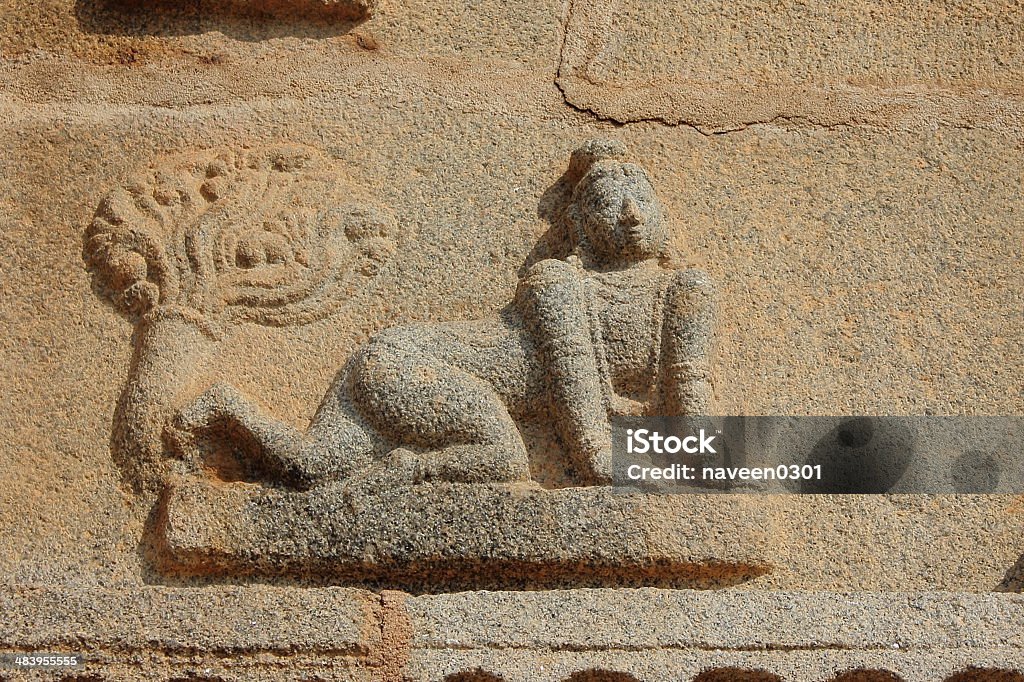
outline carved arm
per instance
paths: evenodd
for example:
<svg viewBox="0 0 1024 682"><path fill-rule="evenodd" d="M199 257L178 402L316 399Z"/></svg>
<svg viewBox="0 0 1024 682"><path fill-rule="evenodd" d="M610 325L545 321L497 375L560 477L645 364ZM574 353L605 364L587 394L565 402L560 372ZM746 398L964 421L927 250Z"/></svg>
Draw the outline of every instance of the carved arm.
<svg viewBox="0 0 1024 682"><path fill-rule="evenodd" d="M658 381L658 412L667 415L708 415L712 393L709 362L715 317L715 291L707 274L699 270L685 270L676 274L666 293Z"/></svg>
<svg viewBox="0 0 1024 682"><path fill-rule="evenodd" d="M525 324L537 343L544 369L549 378L548 389L551 395L551 409L555 417L557 429L584 480L590 484L610 481L611 465L611 445L607 403L593 339L587 292L579 270L565 261L550 259L535 264L521 282L520 294L524 299Z"/></svg>

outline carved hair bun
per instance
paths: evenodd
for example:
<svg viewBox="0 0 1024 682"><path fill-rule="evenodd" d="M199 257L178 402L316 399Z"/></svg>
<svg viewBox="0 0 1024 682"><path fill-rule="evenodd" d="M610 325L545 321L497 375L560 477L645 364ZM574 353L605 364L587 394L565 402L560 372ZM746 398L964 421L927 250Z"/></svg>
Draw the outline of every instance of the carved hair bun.
<svg viewBox="0 0 1024 682"><path fill-rule="evenodd" d="M600 161L613 159L620 160L624 159L627 151L624 143L617 140L603 139L595 139L586 141L572 153L569 165L569 179L574 183L578 182L594 164Z"/></svg>

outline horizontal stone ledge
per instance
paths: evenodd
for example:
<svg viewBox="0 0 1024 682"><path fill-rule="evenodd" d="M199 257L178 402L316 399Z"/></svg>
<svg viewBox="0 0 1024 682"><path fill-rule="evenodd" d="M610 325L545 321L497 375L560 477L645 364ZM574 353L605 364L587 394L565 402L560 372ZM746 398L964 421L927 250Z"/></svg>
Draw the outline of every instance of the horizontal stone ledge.
<svg viewBox="0 0 1024 682"><path fill-rule="evenodd" d="M546 490L530 486L427 484L384 490L328 485L305 493L287 492L244 483L223 484L188 479L168 490L158 544L164 549L161 569L170 581L177 577L293 576L304 581L396 588L411 592L446 592L461 589L533 589L567 587L721 587L744 582L771 571L773 524L752 501L736 498L710 503L701 496L664 496L619 494L607 488Z"/></svg>
<svg viewBox="0 0 1024 682"><path fill-rule="evenodd" d="M557 82L569 105L619 123L647 121L692 126L706 134L731 132L756 124L931 130L935 125L996 130L1020 138L1022 99L1020 56L1012 41L1000 42L999 36L1024 24L1024 12L991 13L988 27L976 17L959 24L954 11L947 26L926 25L927 6L866 9L862 6L794 6L778 13L764 0L747 0L730 4L727 11L694 4L660 3L623 3L616 0L574 0L568 21ZM928 39L906 43L901 25L932 33ZM770 12L781 24L766 31L765 15ZM790 33L785 49L780 49L779 30ZM829 34L824 44L801 36Z"/></svg>
<svg viewBox="0 0 1024 682"><path fill-rule="evenodd" d="M263 586L221 586L212 588L127 587L123 588L28 587L0 590L0 651L106 652L116 657L117 652L153 650L166 655L288 653L299 651L343 656L366 657L380 650L379 597L373 593L347 588L300 590Z"/></svg>
<svg viewBox="0 0 1024 682"><path fill-rule="evenodd" d="M674 590L643 588L476 592L413 596L392 593L391 607L410 634L409 648L446 650L629 651L655 650L782 651L815 650L904 651L939 649L1017 650L1024 656L1024 594L928 592L872 593ZM309 588L254 585L183 588L144 586L115 588L11 587L0 590L0 650L39 650L45 647L136 650L156 649L168 654L213 652L228 653L297 652L363 656L379 651L384 617L380 594L349 588Z"/></svg>
<svg viewBox="0 0 1024 682"><path fill-rule="evenodd" d="M996 649L1016 651L1024 664L1024 595L999 593L980 594L939 592L891 593L786 592L741 590L711 592L652 589L582 590L554 592L479 592L411 597L406 601L415 649L451 649L599 651L606 650L863 650L902 651L940 649Z"/></svg>
<svg viewBox="0 0 1024 682"><path fill-rule="evenodd" d="M998 131L1018 138L1022 133L1021 117L1024 110L1024 97L984 92L967 94L918 88L886 89L843 86L734 86L715 83L685 82L642 84L624 88L596 84L576 76L561 76L558 81L568 103L602 118L621 123L652 121L673 125L689 125L706 134L734 132L755 125L768 124L829 129L851 127L922 131L939 126Z"/></svg>
<svg viewBox="0 0 1024 682"><path fill-rule="evenodd" d="M106 681L200 679L231 681L310 679L339 680L403 679L409 681L450 682L472 672L471 680L514 682L642 682L734 679L698 676L709 671L741 670L762 675L735 679L832 681L840 672L861 668L892 673L905 682L1013 681L1024 665L1024 595L951 593L709 592L650 589L590 589L541 592L478 592L414 597L392 593L380 595L352 589L242 586L175 588L141 586L118 589L61 587L9 588L0 592L0 653L50 652L83 654L85 679ZM1003 677L950 677L975 666ZM53 679L52 673L41 672L11 679Z"/></svg>
<svg viewBox="0 0 1024 682"><path fill-rule="evenodd" d="M83 27L98 31L111 31L124 30L124 25L132 21L162 19L167 27L166 31L186 34L197 29L195 23L204 18L210 21L222 22L235 15L252 21L265 22L284 21L288 19L353 20L365 20L372 15L377 5L377 0L219 0L204 3L204 7L197 11L187 3L157 2L150 0L105 0L93 13L83 15Z"/></svg>

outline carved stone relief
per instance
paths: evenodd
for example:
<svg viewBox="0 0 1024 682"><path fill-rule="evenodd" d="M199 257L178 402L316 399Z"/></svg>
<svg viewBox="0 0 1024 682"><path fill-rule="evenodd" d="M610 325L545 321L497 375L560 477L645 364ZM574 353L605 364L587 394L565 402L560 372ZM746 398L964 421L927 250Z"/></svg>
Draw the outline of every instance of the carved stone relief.
<svg viewBox="0 0 1024 682"><path fill-rule="evenodd" d="M449 682L1024 681L1024 478L1020 431L986 429L984 414L1020 421L1024 359L1021 154L1024 131L1024 3L815 3L577 0L435 2L424 0L43 0L6 3L0 15L0 168L0 305L5 407L0 412L0 680L264 682L288 679ZM630 479L625 434L638 424L672 430L683 450L634 452L649 475ZM714 431L717 451L688 452L682 428ZM729 478L668 476L669 465L701 463ZM940 414L978 420L958 432ZM744 478L745 463L774 473ZM917 415L934 429L900 426Z"/></svg>
<svg viewBox="0 0 1024 682"><path fill-rule="evenodd" d="M674 565L684 580L734 582L765 572L765 565L745 554L713 544L701 548L701 534L664 543L650 542L636 558L633 537L642 537L642 513L614 495L545 491L533 481L519 420L540 418L558 434L578 486L609 484L611 477L611 416L627 414L707 414L711 397L709 358L714 313L713 288L704 272L675 268L664 212L643 169L622 159L626 151L617 142L591 141L572 154L567 177L573 188L559 215L572 255L539 261L525 270L512 301L493 318L390 327L377 333L341 367L305 433L276 420L229 383L197 388L203 353L230 327L249 322L276 325L299 324L330 314L399 247L399 230L383 210L344 203L345 187L316 153L295 149L216 155L164 166L104 199L86 235L86 258L97 270L98 284L119 308L138 319L138 350L119 410L113 450L137 490L166 490L163 538L174 570L187 572L218 565L226 572L318 572L339 577L360 574L356 568L401 555L402 538L424 537L424 522L466 504L489 511L476 521L478 542L432 542L405 552L404 562L493 561L528 564L531 528L560 537L534 559L574 566L605 543L607 566L650 564L628 579L657 574L658 561ZM597 523L581 546L571 507L585 502L618 510L618 530ZM389 504L397 507L383 527L372 520ZM260 554L281 557L271 562L243 560ZM410 496L410 486L431 484L430 490ZM181 396L199 389L198 396L182 405Z"/></svg>
<svg viewBox="0 0 1024 682"><path fill-rule="evenodd" d="M266 416L230 386L215 386L178 414L167 432L175 448L184 458L197 457L204 440L226 432L250 442L269 479L301 489L329 480L363 475L384 477L389 486L423 481L480 482L520 482L529 480L527 455L515 418L522 414L541 414L554 423L584 485L610 481L610 414L703 414L710 398L708 353L713 315L711 285L703 273L668 268L667 237L662 209L642 168L616 159L623 151L611 144L591 143L578 150L572 162L579 175L565 219L575 244L575 254L566 260L548 259L533 265L522 278L514 300L495 318L390 328L378 334L350 360L326 395L306 434L299 434Z"/></svg>

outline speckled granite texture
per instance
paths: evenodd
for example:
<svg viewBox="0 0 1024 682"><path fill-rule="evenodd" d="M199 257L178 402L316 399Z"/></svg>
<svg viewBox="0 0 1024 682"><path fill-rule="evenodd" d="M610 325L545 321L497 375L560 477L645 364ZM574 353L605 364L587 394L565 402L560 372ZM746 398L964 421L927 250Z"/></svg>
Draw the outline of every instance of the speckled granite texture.
<svg viewBox="0 0 1024 682"><path fill-rule="evenodd" d="M1018 496L617 496L606 489L605 417L664 405L719 414L1024 414L1024 162L1024 9L1016 2L747 2L354 0L0 0L0 369L0 653L81 650L89 665L69 674L0 670L2 680L391 680L469 681L1020 680L1024 670L1024 500ZM515 364L528 349L544 362Z"/></svg>

